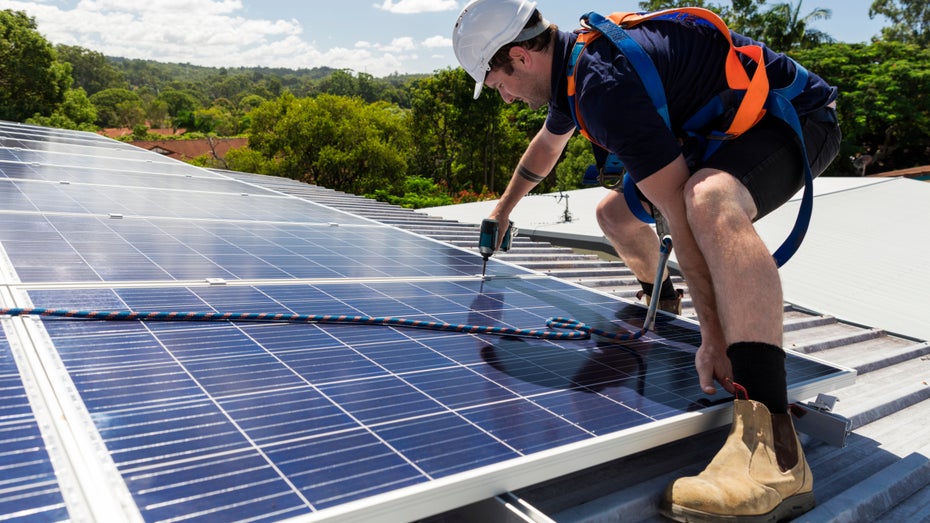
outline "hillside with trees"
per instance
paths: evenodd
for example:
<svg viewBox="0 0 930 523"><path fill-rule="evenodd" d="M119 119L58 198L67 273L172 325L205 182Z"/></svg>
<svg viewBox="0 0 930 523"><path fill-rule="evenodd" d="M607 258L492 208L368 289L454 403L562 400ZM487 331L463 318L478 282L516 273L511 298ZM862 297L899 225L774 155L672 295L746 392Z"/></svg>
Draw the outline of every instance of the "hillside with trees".
<svg viewBox="0 0 930 523"><path fill-rule="evenodd" d="M184 130L180 137L249 137L249 147L229 152L222 167L283 176L410 206L434 205L492 197L503 190L524 148L544 122L545 110L532 111L522 104L508 105L490 88L476 101L472 99L472 81L461 68L437 70L432 75L398 75L376 78L368 74L339 69L217 68L110 57L81 47L50 44L38 31L34 20L21 11L0 10L0 119L89 131L110 127L130 128L136 139L146 139L151 129ZM686 4L707 7L719 12L732 28L791 55L841 89L838 106L843 134L842 152L827 175L855 175L930 164L930 13L927 3L914 0L874 0L870 14L890 20L880 37L867 44L840 44L814 26L832 15L826 8L802 8L802 1L770 4L762 0L736 0L719 4L697 0L686 2L652 0L639 3L644 11ZM556 171L536 191L579 188L583 168L594 160L584 138L575 135ZM196 163L211 166L212 158L198 158Z"/></svg>

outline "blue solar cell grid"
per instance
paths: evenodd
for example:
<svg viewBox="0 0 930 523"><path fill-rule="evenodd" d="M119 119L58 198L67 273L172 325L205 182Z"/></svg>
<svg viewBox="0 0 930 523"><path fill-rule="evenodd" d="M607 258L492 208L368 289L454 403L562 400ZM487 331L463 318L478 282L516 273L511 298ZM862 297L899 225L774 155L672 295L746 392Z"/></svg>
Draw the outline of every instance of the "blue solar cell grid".
<svg viewBox="0 0 930 523"><path fill-rule="evenodd" d="M10 181L5 183L1 180L3 190L0 194L0 205L4 210L52 213L69 213L105 215L116 214L128 216L155 216L168 218L193 219L251 220L329 223L365 223L362 219L304 201L285 196L264 196L233 193L202 193L180 190L169 191L135 187L108 187L104 190L94 185L47 183L33 183L22 181Z"/></svg>
<svg viewBox="0 0 930 523"><path fill-rule="evenodd" d="M433 276L474 276L480 272L481 258L474 254L391 228L374 225L362 227L273 223L171 220L130 218L116 219L94 217L0 213L0 241L22 282L58 282L184 280L212 278L235 279L424 277ZM528 273L522 269L507 266L493 261L490 270L496 275Z"/></svg>
<svg viewBox="0 0 930 523"><path fill-rule="evenodd" d="M51 150L62 150L70 146L79 146L83 152L105 150L122 150L130 153L139 152L139 148L131 144L116 141L94 133L64 131L56 129L18 124L0 121L0 147L7 149Z"/></svg>
<svg viewBox="0 0 930 523"><path fill-rule="evenodd" d="M68 513L38 425L27 397L21 377L4 332L0 328L0 520L33 521L63 521L68 519Z"/></svg>
<svg viewBox="0 0 930 523"><path fill-rule="evenodd" d="M602 340L558 342L355 325L240 323L108 323L49 319L44 322L68 371L146 519L153 521L205 510L217 517L301 514L512 459L686 413L729 398L704 396L692 368L699 335L695 325L661 318L658 329L664 338L624 346ZM232 287L31 291L36 306L114 310L159 310L169 304L184 310L204 310L395 316L445 322L537 328L550 316L569 316L598 327L639 328L645 309L549 279L503 279L484 282L388 282ZM789 379L795 383L834 373L836 369L794 356L789 359Z"/></svg>
<svg viewBox="0 0 930 523"><path fill-rule="evenodd" d="M198 171L188 169L178 174L162 174L153 180L154 173L147 171L131 171L126 168L125 162L119 162L108 169L102 169L97 167L72 165L68 166L24 163L19 161L0 161L0 179L41 181L52 182L63 185L67 183L90 185L116 185L135 188L153 188L153 183L161 190L176 190L193 192L262 195L274 195L271 191L220 177L206 170ZM75 157L60 160L67 163ZM27 197L23 195L17 198L24 201Z"/></svg>

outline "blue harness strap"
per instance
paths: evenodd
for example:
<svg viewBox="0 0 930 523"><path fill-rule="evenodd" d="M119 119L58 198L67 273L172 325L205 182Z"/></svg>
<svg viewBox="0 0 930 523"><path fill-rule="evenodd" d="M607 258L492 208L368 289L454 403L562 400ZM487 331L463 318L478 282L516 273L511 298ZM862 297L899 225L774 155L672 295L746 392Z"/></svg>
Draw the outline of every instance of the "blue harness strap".
<svg viewBox="0 0 930 523"><path fill-rule="evenodd" d="M812 215L813 207L813 174L811 170L803 134L803 130L797 112L790 100L802 91L807 84L808 72L804 67L795 62L796 74L792 83L788 87L771 90L766 105L770 114L786 122L793 130L799 138L803 161L804 171L804 188L797 218L793 227L788 236L777 250L772 254L777 266L780 267L794 255L802 243L807 232Z"/></svg>
<svg viewBox="0 0 930 523"><path fill-rule="evenodd" d="M609 38L629 61L638 75L659 114L667 126L671 126L664 86L653 61L638 43L634 41L624 29L610 20L597 13L592 12L587 15L588 24Z"/></svg>
<svg viewBox="0 0 930 523"><path fill-rule="evenodd" d="M800 246L806 234L812 214L813 204L813 178L808 159L801 124L791 100L805 89L808 79L808 71L795 61L796 75L789 86L770 90L764 106L768 113L786 122L800 139L804 168L804 192L796 221L788 236L772 255L779 268L792 257ZM592 12L584 16L589 27L608 37L611 41L629 61L639 77L657 110L668 127L672 128L670 120L664 86L652 60L639 44L633 40L625 30L611 20ZM687 120L682 128L685 133L700 139L704 148L703 157L704 161L715 153L721 144L732 136L720 131L711 131L708 137L705 128L711 121L724 113L726 108L722 96L716 96ZM654 219L643 207L635 190L635 183L627 173L623 180L623 193L628 206L637 218L647 223L653 223ZM575 44L570 57L567 73L571 78L574 91L574 77L577 60L589 39ZM576 126L582 129L574 92L569 93L569 103Z"/></svg>

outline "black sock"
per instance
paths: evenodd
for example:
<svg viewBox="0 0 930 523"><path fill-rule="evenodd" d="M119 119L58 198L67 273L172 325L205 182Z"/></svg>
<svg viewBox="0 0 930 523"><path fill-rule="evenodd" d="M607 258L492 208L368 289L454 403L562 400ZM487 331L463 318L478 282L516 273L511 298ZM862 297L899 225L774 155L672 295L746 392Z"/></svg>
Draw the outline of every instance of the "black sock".
<svg viewBox="0 0 930 523"><path fill-rule="evenodd" d="M734 382L745 389L749 399L761 402L768 408L771 413L787 413L787 383L785 367L785 351L779 347L761 342L739 342L728 346L727 354L731 362Z"/></svg>
<svg viewBox="0 0 930 523"><path fill-rule="evenodd" d="M671 281L670 277L667 277L663 282L660 289L659 299L670 299L677 298L677 293ZM653 296L654 289L654 283L646 283L641 280L637 280L640 284L645 294Z"/></svg>
<svg viewBox="0 0 930 523"><path fill-rule="evenodd" d="M677 294L669 276L663 282L660 291L660 299L664 300L677 298Z"/></svg>

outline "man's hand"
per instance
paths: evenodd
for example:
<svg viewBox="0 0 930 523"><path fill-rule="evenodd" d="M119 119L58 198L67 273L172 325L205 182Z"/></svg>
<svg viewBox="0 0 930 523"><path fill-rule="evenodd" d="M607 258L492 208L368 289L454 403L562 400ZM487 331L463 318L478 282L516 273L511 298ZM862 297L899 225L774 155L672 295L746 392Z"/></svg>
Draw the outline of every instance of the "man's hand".
<svg viewBox="0 0 930 523"><path fill-rule="evenodd" d="M712 395L716 393L715 381L723 386L727 392L734 394L735 390L733 386L731 364L726 354L726 349L725 345L703 342L695 355L695 366L698 373L700 385L705 394Z"/></svg>

